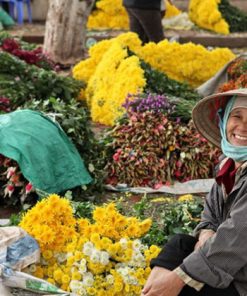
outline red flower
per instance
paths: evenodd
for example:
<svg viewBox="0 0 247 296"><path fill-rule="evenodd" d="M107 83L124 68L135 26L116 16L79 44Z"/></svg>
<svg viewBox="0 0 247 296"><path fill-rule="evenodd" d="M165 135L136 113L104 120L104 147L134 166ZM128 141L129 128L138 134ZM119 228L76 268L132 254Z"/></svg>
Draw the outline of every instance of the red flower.
<svg viewBox="0 0 247 296"><path fill-rule="evenodd" d="M10 198L13 193L15 188L12 184L7 184L7 185L4 191L4 197L6 197L8 195Z"/></svg>
<svg viewBox="0 0 247 296"><path fill-rule="evenodd" d="M33 188L32 184L30 183L28 183L25 188L25 192L26 194L30 193Z"/></svg>
<svg viewBox="0 0 247 296"><path fill-rule="evenodd" d="M2 46L2 48L3 50L8 52L11 53L15 50L19 49L20 47L20 46L16 40L12 38L7 38L5 39L4 40Z"/></svg>

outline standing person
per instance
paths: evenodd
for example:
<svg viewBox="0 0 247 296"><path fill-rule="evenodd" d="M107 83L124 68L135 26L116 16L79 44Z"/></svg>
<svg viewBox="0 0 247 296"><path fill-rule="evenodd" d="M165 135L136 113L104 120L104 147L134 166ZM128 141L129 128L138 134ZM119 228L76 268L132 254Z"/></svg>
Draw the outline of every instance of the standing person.
<svg viewBox="0 0 247 296"><path fill-rule="evenodd" d="M243 296L247 296L247 251L246 247L247 235L247 89L239 89L209 96L198 102L193 111L193 118L195 125L200 133L211 142L221 148L223 153L214 184L206 199L201 221L196 228L193 236L184 234L176 235L168 242L158 256L151 263L153 269L142 292L142 296Z"/></svg>
<svg viewBox="0 0 247 296"><path fill-rule="evenodd" d="M130 31L137 33L143 44L147 43L151 41L156 43L164 39L164 35L162 23L162 18L165 12L165 4L164 0L123 0L123 5L126 9L129 17Z"/></svg>

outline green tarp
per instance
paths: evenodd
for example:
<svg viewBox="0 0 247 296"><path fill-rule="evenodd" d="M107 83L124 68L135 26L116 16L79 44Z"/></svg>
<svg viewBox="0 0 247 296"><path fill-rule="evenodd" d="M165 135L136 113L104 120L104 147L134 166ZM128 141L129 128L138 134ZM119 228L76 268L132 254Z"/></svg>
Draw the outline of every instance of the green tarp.
<svg viewBox="0 0 247 296"><path fill-rule="evenodd" d="M6 25L6 27L14 25L15 23L11 17L0 7L0 25L1 27L1 23L5 28Z"/></svg>
<svg viewBox="0 0 247 296"><path fill-rule="evenodd" d="M47 116L39 112L28 110L17 110L17 111L2 115L0 115L0 154L12 159L18 163L21 170L26 179L30 181L35 188L50 193L57 193L80 185L89 184L92 180L84 165L83 161L75 147L58 124L54 122Z"/></svg>

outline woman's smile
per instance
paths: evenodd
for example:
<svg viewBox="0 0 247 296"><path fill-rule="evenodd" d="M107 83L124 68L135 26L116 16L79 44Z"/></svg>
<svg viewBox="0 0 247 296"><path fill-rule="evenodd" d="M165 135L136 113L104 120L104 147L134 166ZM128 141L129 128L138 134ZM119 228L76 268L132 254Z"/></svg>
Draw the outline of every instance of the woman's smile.
<svg viewBox="0 0 247 296"><path fill-rule="evenodd" d="M236 108L230 113L227 124L226 130L227 138L230 143L235 146L247 146L247 108Z"/></svg>

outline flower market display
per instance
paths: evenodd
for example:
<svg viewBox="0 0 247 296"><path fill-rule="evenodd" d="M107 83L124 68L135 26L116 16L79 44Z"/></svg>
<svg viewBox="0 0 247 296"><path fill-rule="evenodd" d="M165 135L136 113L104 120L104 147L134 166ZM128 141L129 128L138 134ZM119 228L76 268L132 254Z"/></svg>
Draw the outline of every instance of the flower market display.
<svg viewBox="0 0 247 296"><path fill-rule="evenodd" d="M235 55L227 48L218 48L211 51L200 45L196 45L192 43L182 44L175 42L171 43L165 40L157 44L153 43L149 43L145 46L141 46L141 42L136 34L132 33L124 33L113 39L102 41L90 48L89 53L90 57L77 64L73 69L73 75L75 79L81 80L87 83L86 90L81 91L80 97L86 99L90 109L93 121L108 125L113 125L115 120L121 116L124 111L122 107L126 97L129 93L134 95L143 93L147 89L152 92L170 94L174 96L181 97L186 88L186 98L189 99L195 96L195 92L192 88L201 84L213 76L224 64L233 59ZM159 81L162 81L162 88L158 89ZM176 83L176 87L170 86L175 84L174 79L181 84ZM183 86L185 82L191 88ZM181 90L176 93L172 92L176 89ZM156 71L162 72L159 75Z"/></svg>
<svg viewBox="0 0 247 296"><path fill-rule="evenodd" d="M150 94L143 98L137 98L133 101L124 105L127 109L127 116L123 117L109 132L107 143L111 157L107 163L108 177L107 182L114 185L119 184L126 184L133 187L142 186L149 186L157 189L164 184L168 185L175 181L183 182L188 180L212 177L214 166L217 163L220 152L199 135L191 123L187 125L176 119L171 118L174 107L170 104L165 96Z"/></svg>
<svg viewBox="0 0 247 296"><path fill-rule="evenodd" d="M35 99L43 100L48 99L51 97L61 98L63 100L68 101L77 96L80 90L83 86L83 83L75 80L70 77L63 77L58 75L53 71L46 70L33 65L28 64L25 62L7 52L0 51L0 97L5 97L11 100L11 105L15 108L22 105L25 101Z"/></svg>
<svg viewBox="0 0 247 296"><path fill-rule="evenodd" d="M90 172L94 179L93 183L80 189L73 190L73 194L80 198L82 191L84 195L93 195L93 191L102 191L103 187L103 181L105 161L103 157L103 146L96 140L91 128L89 114L84 102L76 100L80 91L84 85L83 81L78 81L70 77L61 76L57 72L53 71L54 65L35 45L24 42L19 39L14 39L5 33L0 33L0 113L2 114L10 112L20 108L40 111L48 114L61 125L63 129L75 145L82 158L86 160L86 166ZM38 198L36 191L22 175L17 163L12 164L12 160L4 161L0 164L2 189L0 195L0 204L22 206L24 203L33 204ZM13 176L9 174L9 169L12 173L14 167L15 174ZM25 189L28 184L28 190Z"/></svg>
<svg viewBox="0 0 247 296"><path fill-rule="evenodd" d="M202 28L222 34L228 34L232 32L247 32L247 13L232 5L229 0L190 0L189 5L189 16L193 23ZM92 13L89 17L88 23L87 25L89 29L96 29L100 30L107 29L128 29L128 17L125 9L122 5L122 0L98 0ZM181 11L175 6L166 1L166 10L165 19L171 19L181 14Z"/></svg>
<svg viewBox="0 0 247 296"><path fill-rule="evenodd" d="M232 32L243 32L247 31L247 13L242 11L236 7L231 5L228 0L203 0L205 1L197 0L190 0L189 7L189 15L191 20L197 25L202 28L226 35Z"/></svg>
<svg viewBox="0 0 247 296"><path fill-rule="evenodd" d="M0 154L0 159L1 181L1 191L0 196L3 196L5 200L5 203L11 205L17 205L19 200L23 203L26 201L27 197L35 191L32 185L29 181L24 178L17 163L14 161ZM37 195L36 194L35 203L37 199ZM17 197L18 194L18 199Z"/></svg>
<svg viewBox="0 0 247 296"><path fill-rule="evenodd" d="M105 29L128 29L129 26L128 21L128 16L126 11L122 4L122 0L97 0L96 3L95 8L89 17L87 25L88 29L96 29L100 30ZM170 18L177 15L181 13L179 9L178 9L173 5L168 2L170 1L166 1L166 13L165 18Z"/></svg>
<svg viewBox="0 0 247 296"><path fill-rule="evenodd" d="M149 231L152 222L150 219L140 220L135 217L128 217L124 216L117 211L116 206L112 203L105 206L95 208L92 221L85 218L76 219L73 214L69 201L56 195L51 195L38 203L24 215L19 225L38 241L40 246L42 258L40 264L32 265L24 271L37 277L42 278L66 291L70 291L79 296L84 295L139 295L151 270L149 266L150 260L158 255L160 248L154 245L149 247L143 244L140 239L143 235Z"/></svg>
<svg viewBox="0 0 247 296"><path fill-rule="evenodd" d="M219 91L223 92L235 89L242 88L246 88L247 86L247 59L245 58L241 58L241 57L237 59L228 67L227 71L228 77L228 81L221 85L219 89Z"/></svg>
<svg viewBox="0 0 247 296"><path fill-rule="evenodd" d="M8 52L26 62L26 63L35 65L41 68L43 68L47 70L54 70L55 66L51 60L49 60L47 56L42 53L42 49L41 47L37 47L33 49L29 48L30 49L23 49L21 43L16 40L13 38L7 38L9 37L2 39L0 49L4 51Z"/></svg>

